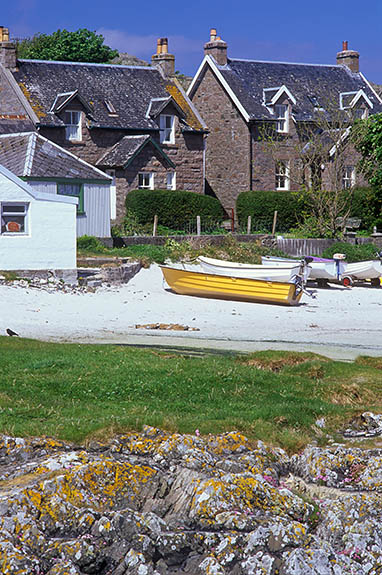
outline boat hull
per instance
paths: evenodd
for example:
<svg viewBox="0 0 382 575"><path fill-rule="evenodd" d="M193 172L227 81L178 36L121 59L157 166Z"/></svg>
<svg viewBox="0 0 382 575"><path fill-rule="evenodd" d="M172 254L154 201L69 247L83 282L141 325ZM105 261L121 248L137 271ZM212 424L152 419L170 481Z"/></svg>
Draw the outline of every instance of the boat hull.
<svg viewBox="0 0 382 575"><path fill-rule="evenodd" d="M361 280L364 279L373 279L378 278L382 276L382 262L379 260L371 260L367 261L362 261L348 264L346 271L343 275L352 277L352 278Z"/></svg>
<svg viewBox="0 0 382 575"><path fill-rule="evenodd" d="M281 282L269 282L264 280L260 280L228 276L192 271L164 266L160 266L165 280L172 290L178 294L221 299L275 304L288 305L297 305L301 299L302 291L297 287L295 283Z"/></svg>
<svg viewBox="0 0 382 575"><path fill-rule="evenodd" d="M324 279L329 281L338 280L340 276L345 274L347 271L348 262L333 260L318 258L314 258L313 261L309 262L309 266L311 269L309 276L310 280ZM270 256L262 257L262 264L266 266L271 266L284 264L287 262L291 263L297 260L285 258L278 258Z"/></svg>
<svg viewBox="0 0 382 575"><path fill-rule="evenodd" d="M230 276L270 281L285 282L290 282L294 277L298 275L301 267L299 261L291 264L287 263L284 265L266 266L262 265L246 264L221 260L199 256L198 262L203 270L207 273Z"/></svg>

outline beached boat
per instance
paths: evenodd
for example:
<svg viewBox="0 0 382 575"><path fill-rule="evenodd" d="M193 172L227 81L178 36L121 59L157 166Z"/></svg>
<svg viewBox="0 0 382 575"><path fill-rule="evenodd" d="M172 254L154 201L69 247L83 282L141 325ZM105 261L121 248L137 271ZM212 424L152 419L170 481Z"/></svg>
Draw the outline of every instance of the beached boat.
<svg viewBox="0 0 382 575"><path fill-rule="evenodd" d="M372 284L376 286L380 285L380 279L382 276L382 263L381 259L376 260L370 260L351 263L348 264L345 273L341 277L343 285L350 285L355 280L372 280Z"/></svg>
<svg viewBox="0 0 382 575"><path fill-rule="evenodd" d="M269 281L288 282L292 281L295 276L299 275L303 277L305 282L309 274L311 268L306 265L304 261L300 262L295 260L291 263L288 262L274 266L270 265L265 266L261 264L260 265L235 262L199 256L197 260L203 270L208 273L231 276L246 278L257 279Z"/></svg>
<svg viewBox="0 0 382 575"><path fill-rule="evenodd" d="M342 275L345 274L348 264L342 259L328 259L315 257L311 257L312 261L308 262L311 269L309 277L310 280L326 280L328 281L339 280ZM282 265L287 262L292 263L296 261L290 258L279 258L271 256L262 256L262 264L268 266Z"/></svg>
<svg viewBox="0 0 382 575"><path fill-rule="evenodd" d="M165 266L160 266L165 280L171 289L178 294L233 300L289 305L295 305L299 303L303 292L303 281L298 276L294 282L272 282L261 280L214 274Z"/></svg>

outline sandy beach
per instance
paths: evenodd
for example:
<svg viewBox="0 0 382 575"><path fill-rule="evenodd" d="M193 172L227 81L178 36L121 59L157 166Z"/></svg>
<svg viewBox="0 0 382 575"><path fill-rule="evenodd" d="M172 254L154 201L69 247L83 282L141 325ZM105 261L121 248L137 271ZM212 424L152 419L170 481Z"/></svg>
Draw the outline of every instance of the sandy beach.
<svg viewBox="0 0 382 575"><path fill-rule="evenodd" d="M93 293L51 293L42 289L17 287L10 285L0 285L0 334L5 335L5 329L10 328L23 337L51 341L63 341L93 343L121 343L135 345L175 346L250 351L265 349L310 350L337 359L351 360L360 355L382 355L382 289L367 287L346 288L339 286L317 290L316 300L304 295L298 307L291 307L219 300L177 295L166 289L160 268L155 264L148 269L143 269L127 284L116 287L100 287ZM182 324L196 331L173 331L136 328L137 324Z"/></svg>

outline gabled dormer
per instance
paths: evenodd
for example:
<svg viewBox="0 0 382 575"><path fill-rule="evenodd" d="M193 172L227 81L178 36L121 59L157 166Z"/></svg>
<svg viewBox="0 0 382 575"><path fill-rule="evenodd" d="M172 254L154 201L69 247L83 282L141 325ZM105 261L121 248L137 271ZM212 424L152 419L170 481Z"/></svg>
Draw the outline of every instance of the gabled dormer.
<svg viewBox="0 0 382 575"><path fill-rule="evenodd" d="M363 89L357 91L347 92L341 92L339 96L339 105L341 110L346 110L352 113L355 117L359 118L363 118L367 117L369 111L373 108L373 104L366 94Z"/></svg>
<svg viewBox="0 0 382 575"><path fill-rule="evenodd" d="M57 94L49 112L58 115L65 125L65 139L72 142L78 142L82 141L82 113L84 109L86 114L91 114L92 108L80 94L78 90L74 90L69 92L63 92Z"/></svg>
<svg viewBox="0 0 382 575"><path fill-rule="evenodd" d="M183 111L174 99L170 96L165 98L151 98L145 117L153 119L158 123L160 132L160 143L169 144L175 144L175 117L182 121L185 117L185 115Z"/></svg>
<svg viewBox="0 0 382 575"><path fill-rule="evenodd" d="M276 87L266 88L263 89L263 104L275 118L276 122L276 132L281 133L289 133L290 120L291 114L291 104L296 105L296 100L288 88L284 85Z"/></svg>

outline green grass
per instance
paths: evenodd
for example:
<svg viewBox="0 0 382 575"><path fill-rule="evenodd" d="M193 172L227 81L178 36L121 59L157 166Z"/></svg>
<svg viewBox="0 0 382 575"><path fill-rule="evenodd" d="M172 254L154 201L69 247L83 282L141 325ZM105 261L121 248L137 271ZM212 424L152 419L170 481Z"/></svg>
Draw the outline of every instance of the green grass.
<svg viewBox="0 0 382 575"><path fill-rule="evenodd" d="M234 261L253 263L261 263L261 256L265 255L286 256L282 251L265 247L258 241L248 242L239 242L231 235L227 235L219 246L208 243L199 246L198 239L180 243L173 239L168 239L164 245L146 245L142 244L119 248L107 248L101 245L99 241L92 237L85 236L78 239L78 254L80 257L85 256L99 257L110 256L129 258L139 260L145 265L149 265L154 262L162 264L167 260L176 261L182 260L189 261L194 259L201 255Z"/></svg>
<svg viewBox="0 0 382 575"><path fill-rule="evenodd" d="M271 352L243 355L208 354L196 357L177 353L117 346L57 344L12 338L0 338L0 432L20 436L48 435L67 440L81 441L91 436L106 436L131 429L138 430L146 424L173 431L211 433L239 430L249 437L280 445L292 451L302 447L316 436L315 421L318 417L326 417L329 429L333 431L354 415L365 410L381 411L380 389L382 381L381 365L366 358L352 364L345 364L310 354Z"/></svg>

